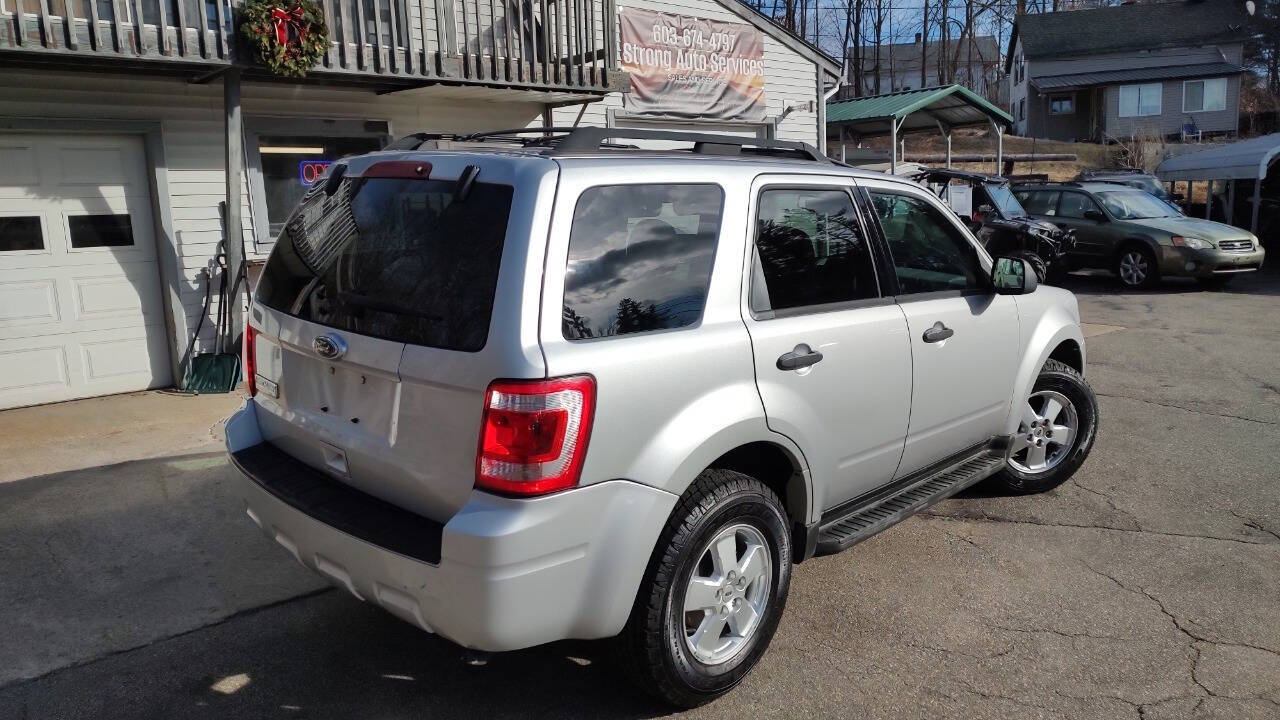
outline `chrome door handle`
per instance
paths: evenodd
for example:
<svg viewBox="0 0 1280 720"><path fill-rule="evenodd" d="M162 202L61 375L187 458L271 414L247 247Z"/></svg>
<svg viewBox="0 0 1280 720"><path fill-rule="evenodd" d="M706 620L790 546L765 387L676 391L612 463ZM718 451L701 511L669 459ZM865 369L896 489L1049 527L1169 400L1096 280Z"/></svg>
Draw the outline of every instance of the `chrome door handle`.
<svg viewBox="0 0 1280 720"><path fill-rule="evenodd" d="M939 320L930 328L923 333L923 340L927 343L936 343L948 339L954 335L954 330L946 326Z"/></svg>
<svg viewBox="0 0 1280 720"><path fill-rule="evenodd" d="M813 350L806 344L801 343L795 346L792 351L784 354L777 359L776 367L781 370L788 371L811 366L821 361L824 355L820 352Z"/></svg>

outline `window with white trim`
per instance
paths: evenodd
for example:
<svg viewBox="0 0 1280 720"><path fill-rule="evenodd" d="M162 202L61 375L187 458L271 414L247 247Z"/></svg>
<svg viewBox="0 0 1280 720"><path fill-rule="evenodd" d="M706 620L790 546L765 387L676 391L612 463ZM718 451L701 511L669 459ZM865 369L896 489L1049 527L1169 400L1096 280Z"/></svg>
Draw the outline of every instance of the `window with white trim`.
<svg viewBox="0 0 1280 720"><path fill-rule="evenodd" d="M1227 82L1226 78L1213 78L1209 79L1183 81L1183 112L1189 113L1193 112L1220 111L1226 109L1226 98Z"/></svg>
<svg viewBox="0 0 1280 720"><path fill-rule="evenodd" d="M1162 111L1162 83L1150 83L1148 84L1119 86L1119 104L1118 113L1119 117L1139 117L1160 115Z"/></svg>

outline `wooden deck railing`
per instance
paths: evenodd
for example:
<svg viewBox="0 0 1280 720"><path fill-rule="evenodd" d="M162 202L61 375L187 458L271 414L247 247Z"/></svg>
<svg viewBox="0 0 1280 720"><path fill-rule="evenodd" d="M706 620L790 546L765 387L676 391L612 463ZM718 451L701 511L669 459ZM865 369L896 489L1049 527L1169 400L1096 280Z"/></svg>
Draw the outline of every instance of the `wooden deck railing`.
<svg viewBox="0 0 1280 720"><path fill-rule="evenodd" d="M56 53L96 58L117 57L166 61L229 64L234 51L230 30L232 21L230 4L224 0L0 0L0 51L19 51Z"/></svg>
<svg viewBox="0 0 1280 720"><path fill-rule="evenodd" d="M322 0L331 41L326 55L311 74L398 83L432 80L552 90L601 92L618 88L625 77L617 69L615 0ZM168 62L251 66L251 59L236 47L232 0L0 0L0 57L11 51L60 55L70 62L77 56L94 59L119 58Z"/></svg>

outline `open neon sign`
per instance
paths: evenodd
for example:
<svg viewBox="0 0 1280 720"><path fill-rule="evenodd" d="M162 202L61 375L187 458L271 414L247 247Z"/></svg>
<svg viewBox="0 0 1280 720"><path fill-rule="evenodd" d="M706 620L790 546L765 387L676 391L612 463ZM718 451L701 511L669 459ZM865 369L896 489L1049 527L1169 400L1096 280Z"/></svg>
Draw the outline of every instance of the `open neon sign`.
<svg viewBox="0 0 1280 720"><path fill-rule="evenodd" d="M300 161L298 166L299 170L299 177L300 181L303 186L309 187L324 176L328 169L333 163L333 161L321 159L314 159Z"/></svg>

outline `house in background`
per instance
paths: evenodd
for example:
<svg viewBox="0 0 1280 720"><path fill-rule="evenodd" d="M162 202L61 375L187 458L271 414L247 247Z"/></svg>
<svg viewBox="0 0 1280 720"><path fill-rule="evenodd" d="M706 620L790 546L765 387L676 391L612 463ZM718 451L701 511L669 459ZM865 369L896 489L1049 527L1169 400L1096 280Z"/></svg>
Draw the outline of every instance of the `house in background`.
<svg viewBox="0 0 1280 720"><path fill-rule="evenodd" d="M853 49L848 50L850 61L845 85L837 95L837 100L954 84L958 84L999 105L1004 105L1006 84L1002 82L999 47L996 37L979 36L969 40L958 40L948 43L945 58L942 57L943 45L938 41L923 43L918 32L914 42L865 46L861 49L863 73L860 93L856 91L857 81L853 60ZM923 84L921 80L921 63L926 65Z"/></svg>
<svg viewBox="0 0 1280 720"><path fill-rule="evenodd" d="M1008 77L1010 114L1015 118L1015 134L1056 140L1109 141L1146 133L1179 137L1188 126L1204 134L1228 134L1237 132L1246 17L1241 3L1235 0L1186 0L1161 4L1135 4L1085 10L1018 16L1011 32L1005 68Z"/></svg>

